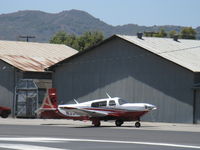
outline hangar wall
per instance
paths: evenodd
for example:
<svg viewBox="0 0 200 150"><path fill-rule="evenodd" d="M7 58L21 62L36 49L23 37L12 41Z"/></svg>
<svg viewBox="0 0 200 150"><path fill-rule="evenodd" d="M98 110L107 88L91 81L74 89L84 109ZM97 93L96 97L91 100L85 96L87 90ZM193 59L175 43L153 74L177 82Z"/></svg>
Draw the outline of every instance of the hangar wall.
<svg viewBox="0 0 200 150"><path fill-rule="evenodd" d="M198 123L199 125L200 121L200 108L199 110L200 106L200 88L195 88L197 89L193 89L195 90L194 93L195 94L194 99L195 97L194 101L195 105L194 106L194 123Z"/></svg>
<svg viewBox="0 0 200 150"><path fill-rule="evenodd" d="M15 88L13 87L15 86L14 83L15 70L14 67L11 66L1 60L0 61L0 104L1 106L12 107L13 103L12 102L14 91Z"/></svg>
<svg viewBox="0 0 200 150"><path fill-rule="evenodd" d="M65 63L57 67L53 76L53 87L57 88L58 96L60 103L70 103L74 98L81 102L99 98L105 98L106 92L115 97L120 97L127 99L131 102L145 102L153 104L157 106L158 110L154 111L143 118L142 120L166 122L191 123L193 122L193 90L192 90L194 79L194 74L190 71L145 50L128 42L118 38L115 38L104 43L80 56L76 57Z"/></svg>

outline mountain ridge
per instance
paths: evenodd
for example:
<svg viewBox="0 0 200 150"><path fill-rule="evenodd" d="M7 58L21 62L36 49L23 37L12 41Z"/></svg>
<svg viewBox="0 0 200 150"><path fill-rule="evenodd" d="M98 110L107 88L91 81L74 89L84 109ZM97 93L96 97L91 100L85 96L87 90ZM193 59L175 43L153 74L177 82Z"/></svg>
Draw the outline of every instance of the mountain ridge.
<svg viewBox="0 0 200 150"><path fill-rule="evenodd" d="M117 34L136 35L137 32L152 31L157 31L162 28L167 31L175 30L179 32L184 26L167 25L159 26L145 26L134 24L117 25L117 26L110 25L86 12L85 11L72 9L73 10L65 10L61 12L57 13L50 13L41 11L31 10L24 10L10 13L6 14L0 14L0 40L22 40L18 38L21 35L31 35L37 37L32 41L43 42L48 42L51 37L58 31L64 31L71 34L75 34L79 35L87 31L100 31L104 33L105 37L112 36L110 35ZM200 39L200 26L196 28L197 33L197 38Z"/></svg>

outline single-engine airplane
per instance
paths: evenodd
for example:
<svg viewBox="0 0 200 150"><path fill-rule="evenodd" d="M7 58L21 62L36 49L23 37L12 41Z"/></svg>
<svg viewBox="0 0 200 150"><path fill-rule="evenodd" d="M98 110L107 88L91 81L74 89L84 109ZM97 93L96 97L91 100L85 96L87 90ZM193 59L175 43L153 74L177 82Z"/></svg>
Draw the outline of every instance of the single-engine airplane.
<svg viewBox="0 0 200 150"><path fill-rule="evenodd" d="M99 127L101 124L101 120L106 121L111 120L115 120L115 124L116 126L120 126L126 121L136 121L135 126L135 127L139 127L141 126L140 121L140 117L152 110L154 110L157 108L154 105L145 103L129 103L122 99L118 97L111 97L107 94L108 98L89 101L81 103L78 103L75 99L76 104L70 104L58 105L57 100L56 89L52 88L48 90L48 94L44 100L43 103L40 108L36 111L39 117L44 118L70 119L77 120L90 120L95 127Z"/></svg>

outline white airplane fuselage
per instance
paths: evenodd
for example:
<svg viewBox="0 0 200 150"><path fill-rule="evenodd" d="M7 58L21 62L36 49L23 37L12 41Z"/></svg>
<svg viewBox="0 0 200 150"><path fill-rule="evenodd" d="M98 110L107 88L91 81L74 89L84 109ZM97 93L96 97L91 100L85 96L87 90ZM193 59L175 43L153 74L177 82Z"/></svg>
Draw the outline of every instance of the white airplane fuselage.
<svg viewBox="0 0 200 150"><path fill-rule="evenodd" d="M58 109L63 110L67 111L66 112L70 111L66 108L76 108L87 109L91 109L98 108L100 110L106 110L110 111L115 110L132 111L148 111L156 109L156 106L152 105L153 104L143 103L128 103L128 102L123 104L119 104L119 97L115 97L117 98L105 99L93 100L86 102L75 104L66 104L58 105ZM95 103L101 102L105 102L106 100L106 105L102 106L92 107L92 104ZM109 101L111 101L111 100L115 101L115 104L117 105L109 105Z"/></svg>
<svg viewBox="0 0 200 150"><path fill-rule="evenodd" d="M63 115L74 116L85 116L89 115L91 119L92 118L98 117L100 121L101 120L116 120L116 119L124 121L132 121L137 120L139 121L141 116L152 110L156 109L156 106L146 103L128 103L118 97L114 97L116 98L111 98L95 100L90 101L81 103L73 104L68 104L60 105L59 104L58 109ZM91 110L91 113L97 113L96 116L89 113Z"/></svg>

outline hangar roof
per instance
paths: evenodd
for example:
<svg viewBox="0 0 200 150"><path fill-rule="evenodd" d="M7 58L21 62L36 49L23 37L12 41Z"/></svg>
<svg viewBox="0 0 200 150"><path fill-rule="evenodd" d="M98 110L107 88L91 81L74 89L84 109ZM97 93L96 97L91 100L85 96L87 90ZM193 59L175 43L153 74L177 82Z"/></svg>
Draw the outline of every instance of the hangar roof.
<svg viewBox="0 0 200 150"><path fill-rule="evenodd" d="M143 48L144 49L159 56L164 58L189 70L195 72L200 72L200 40L198 40L178 39L178 41L176 41L171 38L167 38L147 37L142 37L142 39L141 39L136 36L118 35L114 35L99 44L92 47L84 51L82 51L73 56L66 59L56 64L55 64L48 68L51 70L58 64L62 63L66 61L70 61L70 59L81 55L93 49L106 42L108 42L114 38L119 38L129 42Z"/></svg>
<svg viewBox="0 0 200 150"><path fill-rule="evenodd" d="M30 71L43 72L45 68L46 68L75 54L79 52L74 49L67 46L58 44L38 43L29 42L9 41L0 41L0 60L2 60L7 63L23 71Z"/></svg>
<svg viewBox="0 0 200 150"><path fill-rule="evenodd" d="M171 38L166 38L146 37L142 37L142 39L140 39L136 36L116 35L119 37L130 42L143 48L162 57L175 63L194 72L200 72L200 40L178 39L177 41L176 41Z"/></svg>

